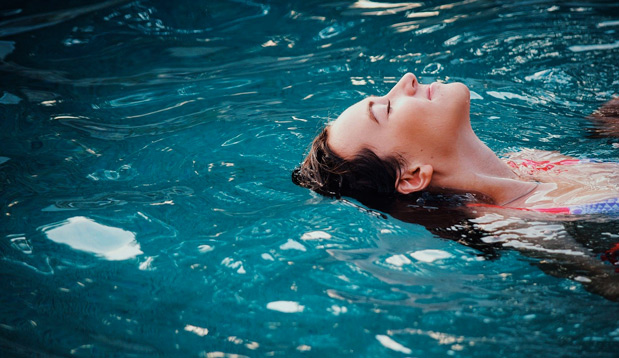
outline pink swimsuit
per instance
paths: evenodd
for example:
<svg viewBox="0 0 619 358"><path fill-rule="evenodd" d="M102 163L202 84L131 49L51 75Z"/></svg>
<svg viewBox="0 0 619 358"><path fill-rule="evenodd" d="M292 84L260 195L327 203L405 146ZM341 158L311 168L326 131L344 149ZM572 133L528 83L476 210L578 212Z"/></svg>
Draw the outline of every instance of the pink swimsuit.
<svg viewBox="0 0 619 358"><path fill-rule="evenodd" d="M517 208L507 207L511 209L559 214L610 214L619 215L619 198L611 198L596 203L576 205L562 207L546 208ZM558 161L544 161L524 160L519 163L512 161L506 163L513 168L518 169L523 169L528 170L530 174L542 171L548 171L559 166L580 164L583 163L598 163L602 161L586 159L566 159ZM499 207L497 206L478 204L472 204L468 206L482 206Z"/></svg>

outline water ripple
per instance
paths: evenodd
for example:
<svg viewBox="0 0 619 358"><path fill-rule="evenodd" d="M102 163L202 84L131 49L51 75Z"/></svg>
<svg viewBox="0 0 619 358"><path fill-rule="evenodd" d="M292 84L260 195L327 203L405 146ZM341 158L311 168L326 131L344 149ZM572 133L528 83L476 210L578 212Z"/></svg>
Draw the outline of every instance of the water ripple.
<svg viewBox="0 0 619 358"><path fill-rule="evenodd" d="M62 10L54 12L46 13L14 18L0 22L0 37L8 36L36 30L72 20L76 17L118 5L128 1L129 0L109 0L102 3L98 4Z"/></svg>
<svg viewBox="0 0 619 358"><path fill-rule="evenodd" d="M559 3L555 1L493 2L472 0L385 3L370 1L166 1L150 0L66 8L51 2L21 2L16 10L0 10L0 75L4 79L0 95L0 215L0 273L4 297L0 344L11 354L175 356L381 356L404 353L413 356L521 356L612 357L618 330L614 303L599 296L618 286L612 275L603 281L565 263L567 255L612 271L598 256L618 240L616 219L600 217L566 221L502 217L475 223L436 209L413 208L409 222L365 207L355 201L324 198L291 183L289 175L320 128L349 105L370 94L383 95L406 72L415 72L422 81L464 82L472 89L472 125L491 149L504 153L535 147L590 158L618 159L615 140L586 137L587 116L613 95L618 85L615 2ZM122 260L110 253L114 242L129 248ZM579 348L566 349L567 340Z"/></svg>
<svg viewBox="0 0 619 358"><path fill-rule="evenodd" d="M52 118L67 126L83 131L96 138L112 140L123 140L130 138L151 135L159 135L187 129L202 124L207 119L217 115L217 110L211 108L207 108L200 111L187 115L175 117L148 124L138 125L104 123L103 121L82 116L58 115Z"/></svg>
<svg viewBox="0 0 619 358"><path fill-rule="evenodd" d="M225 3L207 2L206 7L201 9L203 14L208 16L198 16L192 7L183 5L171 7L167 6L147 6L137 2L132 3L105 16L104 20L119 26L125 26L144 34L162 36L210 34L214 31L229 31L244 22L269 15L270 5L251 1L237 1L231 0L234 6ZM235 9L232 13L231 8Z"/></svg>

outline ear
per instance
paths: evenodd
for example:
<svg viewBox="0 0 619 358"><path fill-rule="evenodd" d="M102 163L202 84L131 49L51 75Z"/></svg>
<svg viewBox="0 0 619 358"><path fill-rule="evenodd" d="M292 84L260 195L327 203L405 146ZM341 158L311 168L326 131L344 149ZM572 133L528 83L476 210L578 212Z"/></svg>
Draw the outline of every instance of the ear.
<svg viewBox="0 0 619 358"><path fill-rule="evenodd" d="M411 168L402 174L398 180L396 184L396 188L399 193L404 194L408 194L419 191L424 190L430 184L432 177L433 171L433 167L427 163L426 165L422 165Z"/></svg>

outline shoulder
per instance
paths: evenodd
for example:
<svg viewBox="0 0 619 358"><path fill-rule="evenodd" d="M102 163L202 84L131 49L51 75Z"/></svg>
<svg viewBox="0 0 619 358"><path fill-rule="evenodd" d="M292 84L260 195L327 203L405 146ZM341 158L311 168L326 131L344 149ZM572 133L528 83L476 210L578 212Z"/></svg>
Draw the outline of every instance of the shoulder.
<svg viewBox="0 0 619 358"><path fill-rule="evenodd" d="M502 157L507 161L522 161L526 160L541 161L551 161L572 160L576 160L576 158L562 154L557 151L548 151L544 150L532 149L525 148L517 152L513 152L507 153Z"/></svg>

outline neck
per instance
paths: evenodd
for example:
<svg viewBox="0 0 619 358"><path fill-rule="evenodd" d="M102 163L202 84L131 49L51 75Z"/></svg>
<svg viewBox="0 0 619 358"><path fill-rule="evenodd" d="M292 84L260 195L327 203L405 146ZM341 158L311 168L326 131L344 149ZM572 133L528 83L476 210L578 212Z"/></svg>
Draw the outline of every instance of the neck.
<svg viewBox="0 0 619 358"><path fill-rule="evenodd" d="M431 189L464 191L477 193L487 198L492 204L516 206L523 203L537 188L537 183L521 180L504 161L497 157L495 153L482 142L471 130L463 133L456 141L451 152L447 155L442 167L436 167Z"/></svg>

